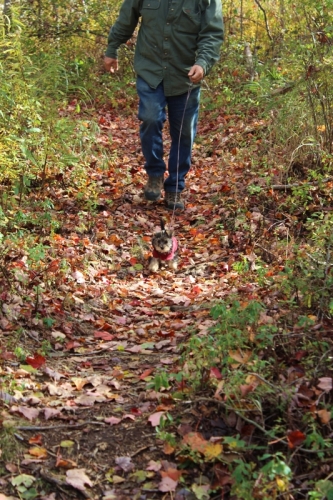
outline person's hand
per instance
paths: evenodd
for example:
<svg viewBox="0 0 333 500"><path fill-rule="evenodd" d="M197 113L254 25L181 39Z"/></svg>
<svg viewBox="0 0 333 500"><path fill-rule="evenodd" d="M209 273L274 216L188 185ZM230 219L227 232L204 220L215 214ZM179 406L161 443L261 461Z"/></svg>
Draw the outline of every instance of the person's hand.
<svg viewBox="0 0 333 500"><path fill-rule="evenodd" d="M112 58L105 56L104 59L104 67L107 72L113 73L118 70L118 59Z"/></svg>
<svg viewBox="0 0 333 500"><path fill-rule="evenodd" d="M192 83L199 83L204 77L204 72L203 68L199 65L193 65L188 74L189 78L190 79Z"/></svg>

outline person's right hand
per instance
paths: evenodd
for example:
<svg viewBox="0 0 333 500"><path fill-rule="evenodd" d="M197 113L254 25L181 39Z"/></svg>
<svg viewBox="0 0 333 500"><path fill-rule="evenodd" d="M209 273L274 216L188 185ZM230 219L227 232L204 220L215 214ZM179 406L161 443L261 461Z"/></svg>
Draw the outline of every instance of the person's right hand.
<svg viewBox="0 0 333 500"><path fill-rule="evenodd" d="M112 58L105 56L104 59L104 67L107 72L113 73L118 70L118 59Z"/></svg>

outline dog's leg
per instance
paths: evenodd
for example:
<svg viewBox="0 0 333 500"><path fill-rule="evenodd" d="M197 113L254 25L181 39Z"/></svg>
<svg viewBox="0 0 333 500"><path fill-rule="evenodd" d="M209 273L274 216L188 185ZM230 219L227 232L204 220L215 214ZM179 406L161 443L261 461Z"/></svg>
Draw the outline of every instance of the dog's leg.
<svg viewBox="0 0 333 500"><path fill-rule="evenodd" d="M175 271L178 269L178 263L177 259L173 259L169 261L168 260L168 264L169 268Z"/></svg>
<svg viewBox="0 0 333 500"><path fill-rule="evenodd" d="M159 259L152 257L149 263L149 270L154 272L158 271L159 267Z"/></svg>

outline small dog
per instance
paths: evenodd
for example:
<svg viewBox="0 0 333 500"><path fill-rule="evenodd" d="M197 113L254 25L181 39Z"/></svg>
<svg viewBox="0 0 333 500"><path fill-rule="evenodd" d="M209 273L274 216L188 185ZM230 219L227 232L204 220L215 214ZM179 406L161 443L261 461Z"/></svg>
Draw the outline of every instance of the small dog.
<svg viewBox="0 0 333 500"><path fill-rule="evenodd" d="M154 234L152 239L153 253L153 257L151 257L149 264L149 271L157 272L163 262L166 262L169 267L174 270L177 270L178 262L178 243L177 239L173 236L173 232L165 230L165 225L163 219L160 219L161 231Z"/></svg>

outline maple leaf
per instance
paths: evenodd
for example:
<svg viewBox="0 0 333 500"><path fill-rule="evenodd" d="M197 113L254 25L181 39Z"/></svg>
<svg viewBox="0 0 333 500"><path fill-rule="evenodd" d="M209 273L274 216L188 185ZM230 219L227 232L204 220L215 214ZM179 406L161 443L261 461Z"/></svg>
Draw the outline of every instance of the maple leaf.
<svg viewBox="0 0 333 500"><path fill-rule="evenodd" d="M41 366L45 364L46 360L45 357L37 353L30 357L31 356L26 357L26 362L31 366L36 369L40 368Z"/></svg>

